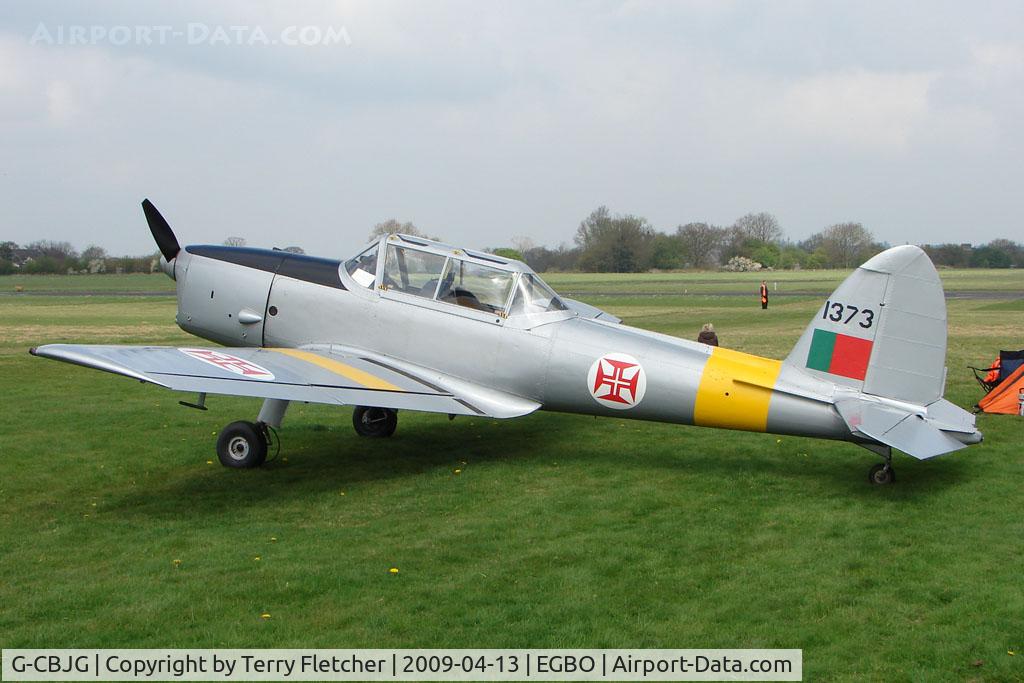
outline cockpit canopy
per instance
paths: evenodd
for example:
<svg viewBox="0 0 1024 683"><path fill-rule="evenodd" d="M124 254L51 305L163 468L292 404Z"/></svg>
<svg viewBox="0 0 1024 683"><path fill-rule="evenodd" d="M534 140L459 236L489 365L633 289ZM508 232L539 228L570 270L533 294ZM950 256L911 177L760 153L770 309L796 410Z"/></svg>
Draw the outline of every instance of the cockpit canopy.
<svg viewBox="0 0 1024 683"><path fill-rule="evenodd" d="M345 269L355 282L364 287L380 289L465 307L504 317L569 310L568 306L524 263L490 254L455 248L438 242L402 235L390 235L373 244L344 264Z"/></svg>

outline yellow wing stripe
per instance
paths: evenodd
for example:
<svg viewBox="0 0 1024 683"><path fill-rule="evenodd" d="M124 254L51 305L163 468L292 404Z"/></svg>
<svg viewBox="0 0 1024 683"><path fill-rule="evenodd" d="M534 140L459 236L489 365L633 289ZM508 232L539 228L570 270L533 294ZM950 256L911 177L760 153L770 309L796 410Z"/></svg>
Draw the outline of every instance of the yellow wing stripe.
<svg viewBox="0 0 1024 683"><path fill-rule="evenodd" d="M698 425L752 431L766 431L769 406L773 387L781 369L781 361L763 358L727 349L716 347L706 363L697 392L694 413L694 423Z"/></svg>
<svg viewBox="0 0 1024 683"><path fill-rule="evenodd" d="M401 388L362 370L311 352L287 348L274 348L269 350L284 354L313 364L354 381L368 388L391 391L403 391Z"/></svg>

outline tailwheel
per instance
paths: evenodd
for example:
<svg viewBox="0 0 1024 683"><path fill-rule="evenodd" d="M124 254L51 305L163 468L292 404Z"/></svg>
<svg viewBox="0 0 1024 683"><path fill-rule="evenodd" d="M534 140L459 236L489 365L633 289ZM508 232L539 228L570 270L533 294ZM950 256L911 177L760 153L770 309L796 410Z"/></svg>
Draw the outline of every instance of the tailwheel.
<svg viewBox="0 0 1024 683"><path fill-rule="evenodd" d="M353 411L353 425L358 435L366 437L378 438L389 437L396 431L398 418L396 410L386 408L357 406Z"/></svg>
<svg viewBox="0 0 1024 683"><path fill-rule="evenodd" d="M895 474L891 464L887 463L880 463L873 466L869 469L868 479L871 484L878 485L886 485L895 482Z"/></svg>
<svg viewBox="0 0 1024 683"><path fill-rule="evenodd" d="M261 423L256 423L244 421L237 421L226 426L219 435L216 448L219 460L223 466L234 468L254 468L263 464L266 459L268 447L268 442L265 426Z"/></svg>

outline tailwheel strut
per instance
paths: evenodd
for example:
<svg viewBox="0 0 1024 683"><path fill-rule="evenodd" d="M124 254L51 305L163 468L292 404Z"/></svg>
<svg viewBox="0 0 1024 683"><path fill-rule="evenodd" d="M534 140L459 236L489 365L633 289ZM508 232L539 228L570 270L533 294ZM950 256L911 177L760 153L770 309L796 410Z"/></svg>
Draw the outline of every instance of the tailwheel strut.
<svg viewBox="0 0 1024 683"><path fill-rule="evenodd" d="M868 478L869 482L874 485L886 485L895 482L895 473L892 464L892 454L891 447L886 447L885 451L880 453L886 462L877 464L871 467L869 471Z"/></svg>

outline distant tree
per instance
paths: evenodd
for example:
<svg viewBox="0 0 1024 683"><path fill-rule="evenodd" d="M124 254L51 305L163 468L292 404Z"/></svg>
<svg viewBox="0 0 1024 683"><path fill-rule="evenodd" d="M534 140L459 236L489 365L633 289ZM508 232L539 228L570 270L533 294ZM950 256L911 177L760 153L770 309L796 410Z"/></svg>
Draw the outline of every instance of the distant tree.
<svg viewBox="0 0 1024 683"><path fill-rule="evenodd" d="M648 269L654 231L644 218L631 215L613 215L603 205L591 213L579 226L575 240L581 251L579 265L582 269L597 272L639 272Z"/></svg>
<svg viewBox="0 0 1024 683"><path fill-rule="evenodd" d="M733 227L741 234L744 239L748 239L763 243L773 243L782 239L783 232L776 217L768 212L748 213L736 220Z"/></svg>
<svg viewBox="0 0 1024 683"><path fill-rule="evenodd" d="M988 247L1001 251L1006 254L1010 262L1013 267L1019 267L1024 266L1024 248L1018 243L1007 239L999 238L988 243Z"/></svg>
<svg viewBox="0 0 1024 683"><path fill-rule="evenodd" d="M441 241L439 238L430 236L426 234L419 229L411 222L401 223L396 219L392 218L375 225L368 237L368 241L372 241L386 235L395 234L404 234L415 237L420 237L437 241Z"/></svg>
<svg viewBox="0 0 1024 683"><path fill-rule="evenodd" d="M922 246L936 266L959 267L991 267L995 268L1010 267L1024 267L1024 245L1008 239L1000 238L973 248L969 243L949 243L934 245L924 245Z"/></svg>
<svg viewBox="0 0 1024 683"><path fill-rule="evenodd" d="M679 226L676 231L686 262L695 268L703 268L714 267L718 265L719 253L724 243L725 229L705 223L698 222Z"/></svg>
<svg viewBox="0 0 1024 683"><path fill-rule="evenodd" d="M19 248L17 244L11 241L0 242L0 275L4 275L14 273L17 269L14 264L14 251Z"/></svg>
<svg viewBox="0 0 1024 683"><path fill-rule="evenodd" d="M50 256L43 255L36 258L26 261L22 269L24 272L32 274L52 274L66 272L62 262Z"/></svg>
<svg viewBox="0 0 1024 683"><path fill-rule="evenodd" d="M9 261L9 262L13 261L14 251L19 248L15 242L9 241L0 242L0 260Z"/></svg>
<svg viewBox="0 0 1024 683"><path fill-rule="evenodd" d="M524 260L535 272L565 272L577 270L581 251L577 248L570 248L563 244L556 249L552 249L542 246L534 247L523 253Z"/></svg>
<svg viewBox="0 0 1024 683"><path fill-rule="evenodd" d="M522 261L524 259L523 255L519 250L512 248L495 248L486 250L493 254L504 258Z"/></svg>
<svg viewBox="0 0 1024 683"><path fill-rule="evenodd" d="M396 234L400 233L418 236L420 232L413 223L409 222L402 224L396 219L392 218L376 224L369 235L369 240L371 241L385 235Z"/></svg>
<svg viewBox="0 0 1024 683"><path fill-rule="evenodd" d="M94 260L102 260L107 258L107 253L105 249L99 246L91 245L81 253L81 260L86 264Z"/></svg>
<svg viewBox="0 0 1024 683"><path fill-rule="evenodd" d="M752 250L750 258L766 267L773 268L779 268L781 263L782 251L778 245L773 243L763 243Z"/></svg>
<svg viewBox="0 0 1024 683"><path fill-rule="evenodd" d="M826 262L824 254L818 250L814 252L804 252L805 256L801 261L801 265L803 268L814 269L821 269L826 267Z"/></svg>
<svg viewBox="0 0 1024 683"><path fill-rule="evenodd" d="M747 231L734 224L734 225L724 229L722 247L720 253L720 260L723 262L730 260L736 256L750 257L756 249L765 244L765 242L751 237Z"/></svg>
<svg viewBox="0 0 1024 683"><path fill-rule="evenodd" d="M923 245L923 248L936 266L959 267L968 267L970 263L972 248L969 244L961 244L948 243L936 245Z"/></svg>
<svg viewBox="0 0 1024 683"><path fill-rule="evenodd" d="M817 268L821 267L821 260L811 252L806 251L796 244L786 243L781 246L777 268L792 269Z"/></svg>
<svg viewBox="0 0 1024 683"><path fill-rule="evenodd" d="M26 249L36 251L45 256L61 261L78 258L78 254L69 242L63 241L39 240L26 246Z"/></svg>
<svg viewBox="0 0 1024 683"><path fill-rule="evenodd" d="M246 246L247 242L245 238L236 236L232 236L227 238L223 241L224 246L237 247L242 247Z"/></svg>
<svg viewBox="0 0 1024 683"><path fill-rule="evenodd" d="M685 250L678 235L674 234L670 235L658 232L654 236L651 246L651 252L650 263L651 267L666 270L683 268L685 264Z"/></svg>
<svg viewBox="0 0 1024 683"><path fill-rule="evenodd" d="M849 222L835 224L812 236L807 242L816 251L820 251L825 257L827 265L834 267L849 268L857 265L868 258L875 250L872 233L863 227L861 223Z"/></svg>
<svg viewBox="0 0 1024 683"><path fill-rule="evenodd" d="M65 273L69 270L77 270L79 266L78 254L70 243L61 241L40 240L27 245L26 249L35 253L31 262L25 262L25 272L38 273Z"/></svg>
<svg viewBox="0 0 1024 683"><path fill-rule="evenodd" d="M973 250L971 255L970 264L973 267L986 268L1010 268L1013 264L1013 260L1011 255L1004 250L990 243Z"/></svg>
<svg viewBox="0 0 1024 683"><path fill-rule="evenodd" d="M534 242L531 238L524 236L513 236L510 241L513 248L522 254L524 254L536 246Z"/></svg>

